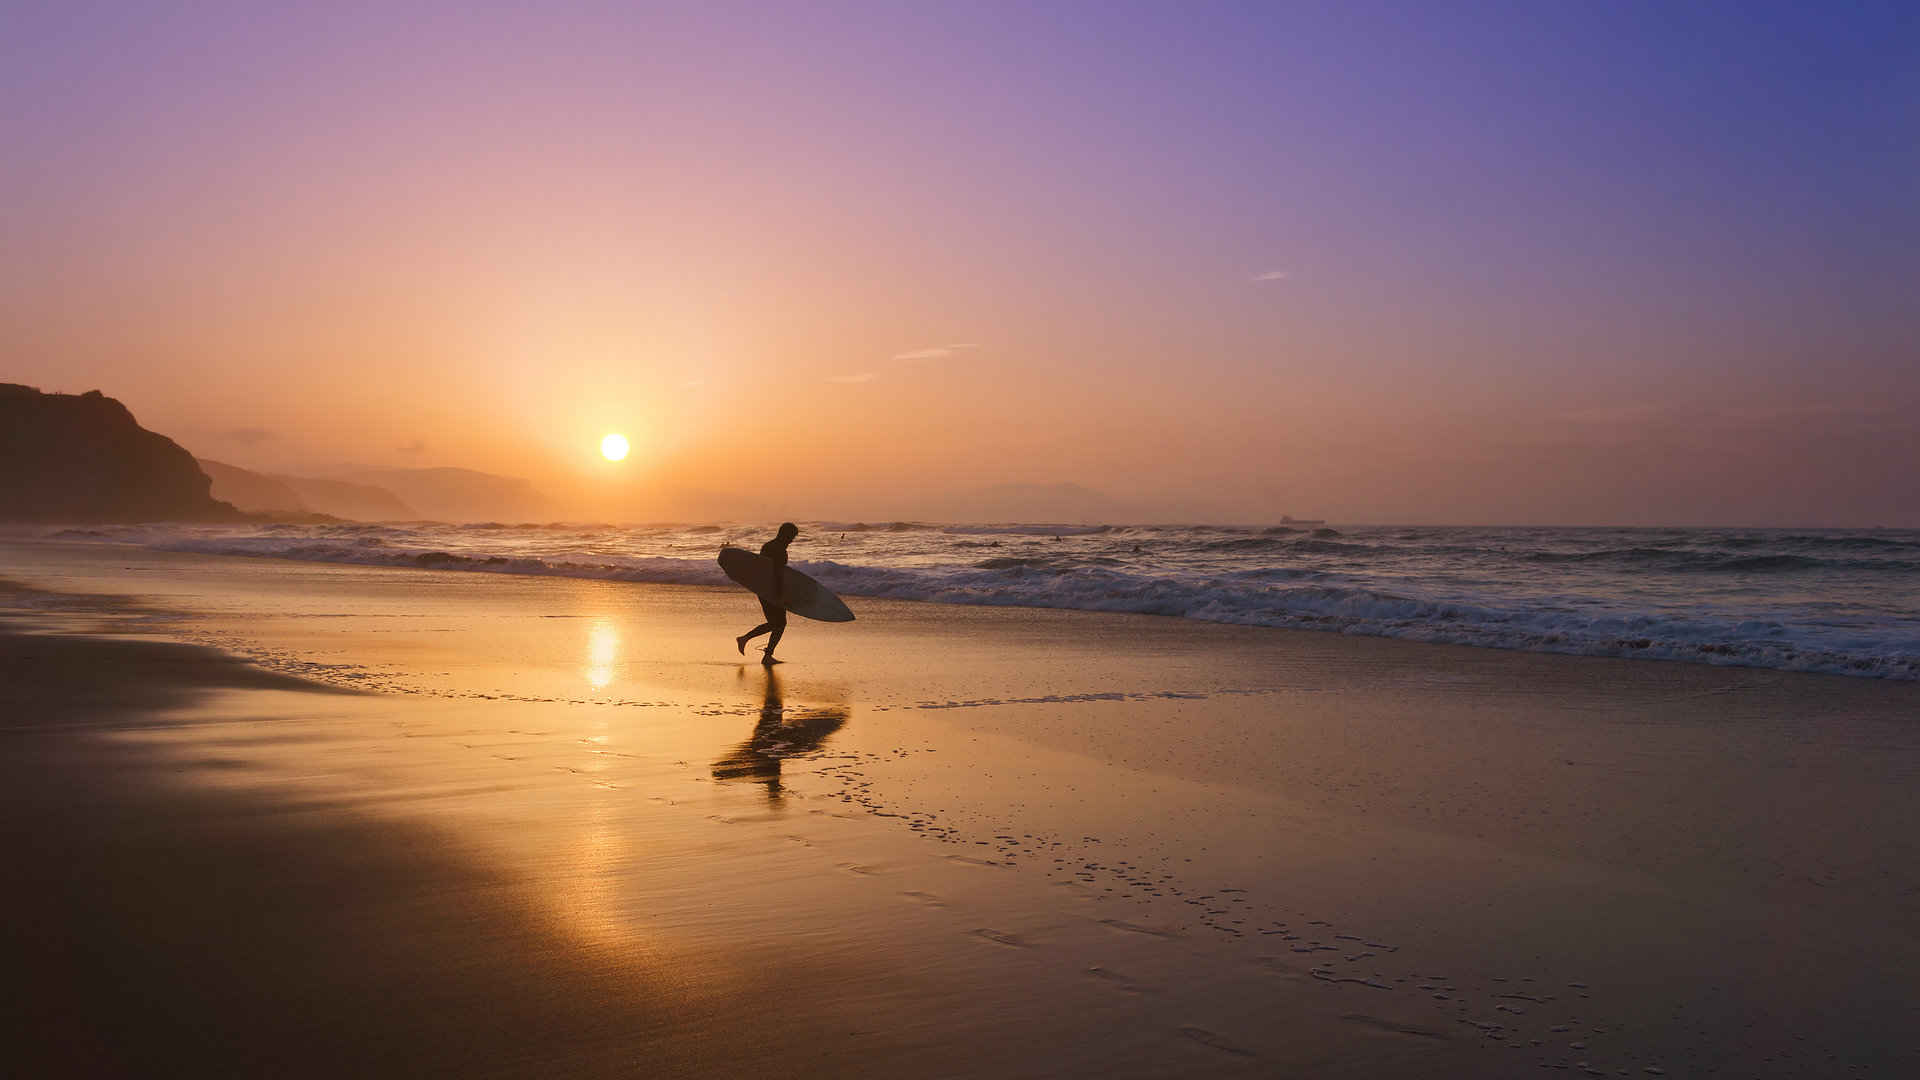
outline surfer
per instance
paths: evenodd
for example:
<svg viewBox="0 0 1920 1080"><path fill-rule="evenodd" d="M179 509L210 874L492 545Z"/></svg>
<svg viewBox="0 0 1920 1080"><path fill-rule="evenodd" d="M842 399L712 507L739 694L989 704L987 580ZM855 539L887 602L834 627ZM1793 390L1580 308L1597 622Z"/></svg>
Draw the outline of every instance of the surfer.
<svg viewBox="0 0 1920 1080"><path fill-rule="evenodd" d="M735 639L737 650L744 656L745 643L762 634L770 634L769 643L764 649L763 664L772 665L779 662L773 655L787 625L784 589L784 571L788 562L788 546L797 535L798 527L789 521L780 526L775 537L760 548L760 555L775 563L774 584L771 596L760 596L765 622Z"/></svg>

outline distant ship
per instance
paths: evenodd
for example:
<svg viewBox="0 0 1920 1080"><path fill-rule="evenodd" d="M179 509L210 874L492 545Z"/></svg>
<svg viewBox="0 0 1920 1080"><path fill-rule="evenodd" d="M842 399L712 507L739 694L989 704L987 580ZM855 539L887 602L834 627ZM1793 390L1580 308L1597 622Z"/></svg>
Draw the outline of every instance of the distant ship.
<svg viewBox="0 0 1920 1080"><path fill-rule="evenodd" d="M1322 519L1301 519L1292 517L1288 515L1283 515L1280 520L1280 525L1295 526L1324 526L1327 522Z"/></svg>

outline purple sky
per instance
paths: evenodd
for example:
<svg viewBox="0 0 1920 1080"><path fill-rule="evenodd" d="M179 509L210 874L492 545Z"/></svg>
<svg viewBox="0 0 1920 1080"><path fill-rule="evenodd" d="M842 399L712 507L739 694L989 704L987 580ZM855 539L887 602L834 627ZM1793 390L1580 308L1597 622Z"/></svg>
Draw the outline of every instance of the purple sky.
<svg viewBox="0 0 1920 1080"><path fill-rule="evenodd" d="M1920 525L1920 199L1920 22L1910 5L1622 4L1390 5L634 5L335 4L289 13L258 5L25 4L1 10L0 378L70 391L100 387L201 455L262 468L456 464L527 476L589 513L659 518L734 497L796 517L942 515L988 484L1078 481L1140 517L1259 521L1287 513L1360 521ZM636 452L618 467L594 456L605 431L626 431Z"/></svg>

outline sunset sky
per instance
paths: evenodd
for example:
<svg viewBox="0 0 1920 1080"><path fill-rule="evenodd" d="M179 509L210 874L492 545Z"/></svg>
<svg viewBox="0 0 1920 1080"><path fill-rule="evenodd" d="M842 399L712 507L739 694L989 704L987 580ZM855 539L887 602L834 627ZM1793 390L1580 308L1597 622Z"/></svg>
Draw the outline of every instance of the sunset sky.
<svg viewBox="0 0 1920 1080"><path fill-rule="evenodd" d="M25 3L0 6L0 381L110 394L199 455L261 469L455 465L529 478L583 516L647 518L730 512L797 518L957 516L988 485L1081 483L1135 518L1265 522L1285 513L1354 522L1920 524L1920 16L1912 4L414 4ZM599 456L608 431L632 440L624 462Z"/></svg>

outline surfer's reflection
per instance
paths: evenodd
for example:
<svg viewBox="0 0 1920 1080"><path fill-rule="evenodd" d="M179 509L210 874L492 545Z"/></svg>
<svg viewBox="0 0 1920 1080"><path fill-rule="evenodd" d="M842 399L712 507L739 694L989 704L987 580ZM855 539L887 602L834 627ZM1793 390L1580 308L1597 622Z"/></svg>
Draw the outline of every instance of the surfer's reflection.
<svg viewBox="0 0 1920 1080"><path fill-rule="evenodd" d="M771 669L765 669L765 693L759 717L750 738L713 762L712 777L722 780L749 780L766 785L769 802L778 806L782 799L781 773L783 759L811 753L846 722L848 710L842 707L797 710L789 716L783 704L778 675Z"/></svg>

